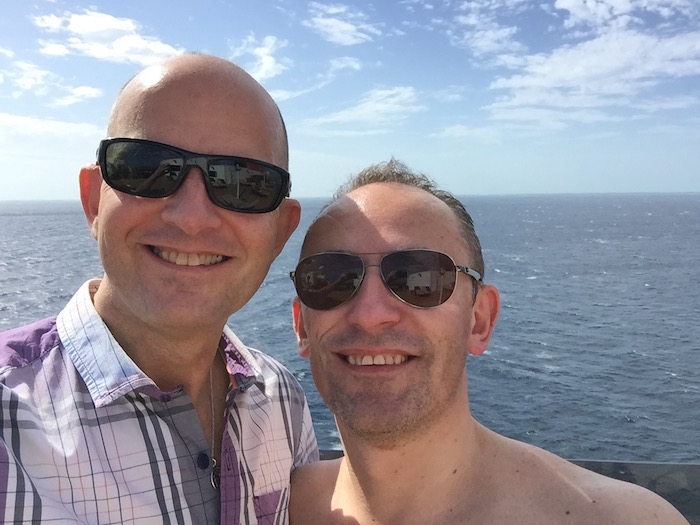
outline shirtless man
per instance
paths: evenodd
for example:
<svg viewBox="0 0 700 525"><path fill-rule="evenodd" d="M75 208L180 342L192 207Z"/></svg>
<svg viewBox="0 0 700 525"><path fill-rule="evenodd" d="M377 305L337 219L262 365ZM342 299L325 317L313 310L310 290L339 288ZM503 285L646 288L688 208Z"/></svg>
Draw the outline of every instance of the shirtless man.
<svg viewBox="0 0 700 525"><path fill-rule="evenodd" d="M306 465L293 472L290 510L291 524L445 525L450 524L660 524L667 525L688 523L667 501L642 487L614 480L584 469L539 448L498 435L474 420L469 409L465 363L468 354L480 355L486 350L499 312L499 294L494 286L483 283L484 268L480 245L468 213L454 196L436 189L431 180L409 171L403 164L395 161L368 168L343 187L312 224L303 243L301 259L293 276L298 296L293 303L294 325L302 357L310 358L312 374L322 397L335 416L345 449L343 458Z"/></svg>

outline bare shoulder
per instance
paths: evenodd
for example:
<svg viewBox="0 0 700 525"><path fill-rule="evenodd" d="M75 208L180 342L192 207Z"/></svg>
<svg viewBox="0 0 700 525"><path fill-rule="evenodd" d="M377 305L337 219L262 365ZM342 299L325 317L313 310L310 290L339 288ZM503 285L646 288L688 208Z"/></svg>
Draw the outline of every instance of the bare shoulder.
<svg viewBox="0 0 700 525"><path fill-rule="evenodd" d="M618 525L689 525L686 519L669 503L657 494L637 485L607 477L578 466L541 449L526 445L522 448L534 468L530 474L538 485L552 496L551 501L558 501L565 506L572 523L608 523Z"/></svg>
<svg viewBox="0 0 700 525"><path fill-rule="evenodd" d="M289 512L291 525L314 525L313 517L322 517L330 512L332 498L341 461L341 459L319 461L301 466L294 470L291 477L291 490ZM318 523L326 523L322 521Z"/></svg>
<svg viewBox="0 0 700 525"><path fill-rule="evenodd" d="M635 484L610 478L567 462L570 469L574 472L572 479L579 484L582 490L590 496L591 506L596 505L601 509L601 515L616 516L617 520L612 523L642 525L646 524L673 525L688 525L688 521L669 503L660 496L647 489Z"/></svg>

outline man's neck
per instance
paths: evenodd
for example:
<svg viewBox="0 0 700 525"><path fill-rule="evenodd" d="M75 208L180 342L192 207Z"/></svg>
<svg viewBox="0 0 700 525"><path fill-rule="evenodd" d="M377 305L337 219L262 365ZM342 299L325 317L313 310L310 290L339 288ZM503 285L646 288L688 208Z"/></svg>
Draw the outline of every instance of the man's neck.
<svg viewBox="0 0 700 525"><path fill-rule="evenodd" d="M418 434L414 438L394 447L370 445L354 441L352 437L343 436L346 454L341 463L333 504L351 510L350 515L363 516L359 523L374 521L382 524L405 523L438 523L437 517L444 513L457 515L460 509L469 505L469 500L478 501L480 482L484 475L481 467L485 444L484 435L488 431L473 419L463 403L461 410L455 410L453 414L446 414L428 431ZM421 520L421 515L427 516L425 520Z"/></svg>
<svg viewBox="0 0 700 525"><path fill-rule="evenodd" d="M214 362L225 323L225 319L213 320L186 325L177 322L167 323L165 316L155 317L161 322L155 323L134 314L119 301L104 283L95 282L91 287L91 296L97 311L117 342L142 371L149 377L163 390L168 390L182 385L190 395L200 391L204 382L208 381L208 372L210 365Z"/></svg>
<svg viewBox="0 0 700 525"><path fill-rule="evenodd" d="M190 398L199 417L206 442L212 444L211 454L218 459L220 442L223 429L221 422L230 381L224 358L220 355L218 349L226 319L184 326L175 324L154 324L131 314L127 308L119 307L119 302L110 293L109 286L101 286L99 280L91 284L91 297L97 311L117 342L141 370L146 375L162 390L166 391L181 386Z"/></svg>

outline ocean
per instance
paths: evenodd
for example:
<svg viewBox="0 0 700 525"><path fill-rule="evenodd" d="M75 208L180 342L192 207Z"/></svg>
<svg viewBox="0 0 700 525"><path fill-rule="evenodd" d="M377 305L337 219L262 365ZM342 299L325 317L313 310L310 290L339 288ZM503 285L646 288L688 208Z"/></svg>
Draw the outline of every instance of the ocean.
<svg viewBox="0 0 700 525"><path fill-rule="evenodd" d="M677 462L700 462L700 275L700 194L617 194L613 195L479 196L462 198L473 217L484 251L487 281L496 285L501 292L502 309L489 350L482 356L470 356L466 366L473 416L495 431L544 448L569 459ZM99 259L79 202L0 202L0 331L57 313L86 279L102 274ZM235 332L248 344L272 354L293 371L307 393L321 448L339 448L340 444L333 420L315 390L307 362L298 357L290 312L294 290L288 274L295 266L303 234L324 201L302 198L302 222L252 301L228 320Z"/></svg>

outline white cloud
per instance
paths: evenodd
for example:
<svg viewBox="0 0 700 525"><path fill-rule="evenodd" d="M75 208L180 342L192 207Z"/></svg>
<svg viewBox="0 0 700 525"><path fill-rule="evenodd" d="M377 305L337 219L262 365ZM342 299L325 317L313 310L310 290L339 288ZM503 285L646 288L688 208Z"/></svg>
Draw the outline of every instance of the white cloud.
<svg viewBox="0 0 700 525"><path fill-rule="evenodd" d="M10 96L16 99L25 96L31 96L39 99L54 96L54 100L49 102L49 106L66 106L78 103L84 100L102 96L102 90L94 87L84 86L72 87L64 85L62 80L59 76L32 63L24 61L14 61L9 68L3 71L2 75L14 89ZM62 95L53 95L57 92Z"/></svg>
<svg viewBox="0 0 700 525"><path fill-rule="evenodd" d="M67 88L68 94L62 97L60 97L54 100L53 105L58 106L68 106L87 100L101 97L103 93L101 89L87 86L77 86L79 87Z"/></svg>
<svg viewBox="0 0 700 525"><path fill-rule="evenodd" d="M505 90L506 95L486 107L494 119L517 121L530 120L544 126L558 127L567 122L591 123L639 118L655 111L694 107L699 103L696 97L657 96L656 92L675 79L700 75L700 32L681 34L664 38L629 30L608 30L588 41L554 50L550 53L525 56L523 65L519 73L506 77L496 78L491 85L492 90Z"/></svg>
<svg viewBox="0 0 700 525"><path fill-rule="evenodd" d="M671 77L680 77L700 74L700 31L666 38L661 38L627 30L606 33L596 38L574 46L559 48L548 54L528 55L522 74L496 79L492 84L493 88L516 89L538 87L552 89L572 89L603 94L630 94Z"/></svg>
<svg viewBox="0 0 700 525"><path fill-rule="evenodd" d="M103 134L103 130L92 124L86 123L78 123L37 118L21 115L6 113L0 113L0 129L3 143L8 140L12 136L18 136L22 138L42 136L46 138L54 138L63 136L67 134L78 136L82 138L100 136Z"/></svg>
<svg viewBox="0 0 700 525"><path fill-rule="evenodd" d="M470 50L475 56L492 55L504 53L512 53L520 51L525 47L515 38L519 29L513 25L505 23L500 19L508 19L521 13L529 7L526 0L475 0L460 3L454 16L451 21L441 20L437 23L448 26L447 35L451 45Z"/></svg>
<svg viewBox="0 0 700 525"><path fill-rule="evenodd" d="M326 5L315 2L310 2L310 18L302 23L317 32L326 41L337 44L347 46L355 45L371 41L382 33L376 26L367 22L367 15L348 6L338 4Z"/></svg>
<svg viewBox="0 0 700 525"><path fill-rule="evenodd" d="M0 46L0 55L4 56L8 58L13 58L14 56L14 51L11 50Z"/></svg>
<svg viewBox="0 0 700 525"><path fill-rule="evenodd" d="M34 18L35 26L46 29L50 32L65 32L86 35L93 34L98 35L106 33L112 33L119 34L136 32L137 28L135 22L129 19L119 18L103 13L92 11L87 11L83 14L75 14L67 13L66 16L61 17L54 15L38 16Z"/></svg>
<svg viewBox="0 0 700 525"><path fill-rule="evenodd" d="M237 58L247 55L252 55L256 61L252 64L245 67L248 73L261 83L267 80L275 77L282 73L290 67L292 63L290 59L286 58L276 59L275 54L286 46L287 42L270 35L264 37L259 43L253 35L248 35L240 45L232 49L232 58Z"/></svg>
<svg viewBox="0 0 700 525"><path fill-rule="evenodd" d="M659 135L670 136L676 139L688 140L690 138L700 139L700 132L697 131L697 128L689 130L687 126L683 126L675 124L659 124L643 130L642 133L649 135Z"/></svg>
<svg viewBox="0 0 700 525"><path fill-rule="evenodd" d="M31 92L38 96L46 95L49 89L50 85L56 81L56 75L29 62L23 61L17 61L12 64L11 68L4 71L5 76L13 86L18 89L11 95L15 98L21 96L23 92Z"/></svg>
<svg viewBox="0 0 700 525"><path fill-rule="evenodd" d="M361 61L355 58L345 56L331 59L327 71L318 75L319 81L308 87L294 91L288 90L271 90L271 96L277 101L283 101L298 97L321 89L334 81L339 73L346 70L360 71L363 66Z"/></svg>
<svg viewBox="0 0 700 525"><path fill-rule="evenodd" d="M565 21L564 28L571 28L578 24L583 24L600 25L608 22L615 17L631 12L631 5L629 0L625 0L620 4L614 2L595 0L590 1L572 0L555 0L555 8L568 11L568 17Z"/></svg>
<svg viewBox="0 0 700 525"><path fill-rule="evenodd" d="M435 9L435 5L433 3L425 2L422 0L403 0L398 3L405 7L407 11L412 12L416 12L416 7L420 8L427 11L431 11Z"/></svg>
<svg viewBox="0 0 700 525"><path fill-rule="evenodd" d="M329 70L329 74L332 75L338 72L343 70L350 69L355 71L359 71L362 69L362 65L361 61L355 58L346 56L332 59Z"/></svg>
<svg viewBox="0 0 700 525"><path fill-rule="evenodd" d="M70 54L70 49L66 45L52 42L45 43L41 42L42 46L39 51L42 54L48 56L66 56Z"/></svg>
<svg viewBox="0 0 700 525"><path fill-rule="evenodd" d="M617 122L628 119L614 116L597 109L571 109L563 110L559 108L533 107L525 106L521 107L511 107L504 111L497 107L492 108L492 119L501 121L527 123L535 130L552 130L563 129L567 123L580 123L589 124L605 122Z"/></svg>
<svg viewBox="0 0 700 525"><path fill-rule="evenodd" d="M316 86L312 86L310 87L298 90L288 90L278 89L268 90L271 96L277 103L288 100L293 99L308 93L317 90Z"/></svg>
<svg viewBox="0 0 700 525"><path fill-rule="evenodd" d="M458 102L463 100L463 94L464 88L461 86L452 86L433 92L433 97L437 100L444 103L449 103Z"/></svg>
<svg viewBox="0 0 700 525"><path fill-rule="evenodd" d="M633 102L630 106L650 113L660 111L686 109L700 106L700 97L696 96L679 96L675 97L669 97L653 98L639 102Z"/></svg>
<svg viewBox="0 0 700 525"><path fill-rule="evenodd" d="M476 55L494 54L508 52L514 52L518 51L523 47L513 38L517 32L517 27L506 27L495 25L489 27L481 28L468 31L458 38L453 38L453 44L463 47L468 47Z"/></svg>
<svg viewBox="0 0 700 525"><path fill-rule="evenodd" d="M127 63L134 63L144 66L152 65L183 51L164 43L154 37L141 35L139 24L130 19L117 17L87 9L83 14L67 13L62 16L53 15L39 16L32 19L35 25L48 33L62 36L63 40L52 40L43 42L42 52L48 55L57 55L78 54L112 62Z"/></svg>
<svg viewBox="0 0 700 525"><path fill-rule="evenodd" d="M331 114L326 116L307 120L304 124L311 127L323 127L325 134L330 126L362 125L362 130L335 130L336 132L345 134L351 132L359 134L367 134L381 132L388 132L387 127L392 127L402 122L414 113L427 109L418 103L418 97L414 88L405 86L391 88L371 90L364 95L357 105Z"/></svg>
<svg viewBox="0 0 700 525"><path fill-rule="evenodd" d="M619 29L634 24L643 26L645 15L652 15L660 16L668 22L675 17L686 19L699 10L696 0L555 0L554 7L567 13L564 23L564 28L570 28L582 25L591 27L598 30L608 27L615 27Z"/></svg>

